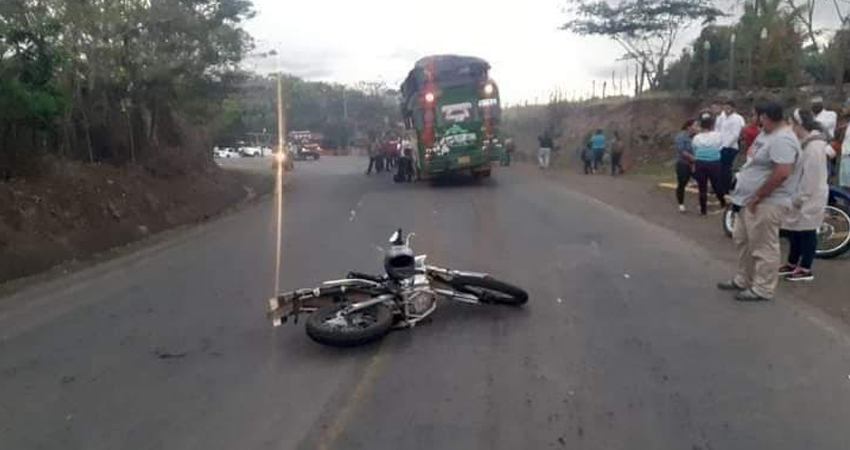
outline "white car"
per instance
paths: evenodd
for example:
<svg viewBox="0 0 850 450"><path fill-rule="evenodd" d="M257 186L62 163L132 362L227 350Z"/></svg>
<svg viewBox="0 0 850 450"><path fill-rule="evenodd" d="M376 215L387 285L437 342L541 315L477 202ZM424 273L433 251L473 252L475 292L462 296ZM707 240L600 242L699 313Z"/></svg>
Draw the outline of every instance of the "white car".
<svg viewBox="0 0 850 450"><path fill-rule="evenodd" d="M263 156L263 151L261 147L247 146L240 148L240 152L243 156L250 157L254 157Z"/></svg>
<svg viewBox="0 0 850 450"><path fill-rule="evenodd" d="M232 149L228 148L223 148L215 147L213 151L214 158L237 158L241 155Z"/></svg>

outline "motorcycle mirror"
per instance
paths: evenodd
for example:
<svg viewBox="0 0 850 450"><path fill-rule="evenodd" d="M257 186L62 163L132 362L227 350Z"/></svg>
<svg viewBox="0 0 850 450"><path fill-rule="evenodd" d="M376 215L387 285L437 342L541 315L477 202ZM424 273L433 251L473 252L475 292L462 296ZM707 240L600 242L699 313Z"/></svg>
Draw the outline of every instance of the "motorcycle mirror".
<svg viewBox="0 0 850 450"><path fill-rule="evenodd" d="M406 246L410 247L411 245L412 239L415 235L415 233L409 233L406 239Z"/></svg>
<svg viewBox="0 0 850 450"><path fill-rule="evenodd" d="M404 245L404 242L402 236L403 236L403 232L401 228L399 228L390 238L389 243L393 245Z"/></svg>

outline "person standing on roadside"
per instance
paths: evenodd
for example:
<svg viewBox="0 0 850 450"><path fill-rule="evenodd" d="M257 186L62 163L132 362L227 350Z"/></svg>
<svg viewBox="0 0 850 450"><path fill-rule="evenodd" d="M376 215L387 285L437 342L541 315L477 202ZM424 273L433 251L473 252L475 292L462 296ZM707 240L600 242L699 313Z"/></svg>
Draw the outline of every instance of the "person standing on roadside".
<svg viewBox="0 0 850 450"><path fill-rule="evenodd" d="M686 213L686 208L684 204L684 199L686 187L693 175L695 159L692 144L692 139L697 131L696 121L693 119L688 119L682 126L678 134L675 136L673 145L676 157L676 174L677 180L676 197L678 204L678 208L681 213Z"/></svg>
<svg viewBox="0 0 850 450"><path fill-rule="evenodd" d="M811 111L797 109L792 116L792 129L800 141L802 151L794 174L798 179L798 186L792 198L792 205L783 222L782 228L790 243L788 263L779 269L779 276L785 276L787 281L810 281L814 279L812 266L817 246L817 231L823 223L825 208L828 202L829 192L827 160L835 155L829 142L829 138L814 118Z"/></svg>
<svg viewBox="0 0 850 450"><path fill-rule="evenodd" d="M698 184L700 211L701 215L707 215L707 193L709 180L721 207L726 208L724 187L720 173L721 168L720 163L723 138L720 132L715 130L715 117L709 112L705 112L700 115L700 131L693 137L692 144L695 159L694 174Z"/></svg>
<svg viewBox="0 0 850 450"><path fill-rule="evenodd" d="M539 143L538 158L539 165L541 169L548 169L550 162L551 155L554 144L551 131L547 128L538 138Z"/></svg>
<svg viewBox="0 0 850 450"><path fill-rule="evenodd" d="M594 173L593 168L593 162L594 158L592 149L590 147L590 143L588 140L580 149L580 156L584 164L584 174L589 175Z"/></svg>
<svg viewBox="0 0 850 450"><path fill-rule="evenodd" d="M612 139L610 144L611 162L611 175L616 177L618 169L620 174L624 174L624 170L622 166L622 157L624 150L624 145L619 135L619 131L615 130L613 133Z"/></svg>
<svg viewBox="0 0 850 450"><path fill-rule="evenodd" d="M838 148L836 159L839 164L839 171L838 182L839 186L850 188L850 97L844 102L843 115L845 119L845 124L843 130L843 139L841 144Z"/></svg>
<svg viewBox="0 0 850 450"><path fill-rule="evenodd" d="M599 170L599 168L603 166L603 162L606 146L606 142L604 132L602 129L597 129L590 139L590 145L593 155L593 165L594 171Z"/></svg>
<svg viewBox="0 0 850 450"><path fill-rule="evenodd" d="M749 160L751 156L750 151L754 142L761 130L759 126L758 116L753 110L748 118L746 126L743 129L741 133L742 137L743 149L745 153L747 161Z"/></svg>
<svg viewBox="0 0 850 450"><path fill-rule="evenodd" d="M798 138L784 120L783 107L774 102L766 102L756 108L763 131L753 144L752 159L738 172L736 188L732 194L733 203L742 207L735 224L733 237L738 253L738 268L734 279L717 284L718 289L736 292L735 299L739 301L765 301L773 298L778 281L781 253L779 239L779 229L792 204L792 199L796 190L798 179L792 176L801 151Z"/></svg>
<svg viewBox="0 0 850 450"><path fill-rule="evenodd" d="M723 184L723 193L726 194L731 191L732 181L732 170L734 163L739 151L739 141L742 131L746 124L744 119L741 115L737 113L734 101L730 100L724 103L723 110L725 117L721 124L723 126L717 128L723 138L723 146L721 150L721 180Z"/></svg>
<svg viewBox="0 0 850 450"><path fill-rule="evenodd" d="M821 124L823 131L825 131L830 139L835 136L838 116L836 112L824 108L824 101L822 96L814 96L811 101L812 112L814 113L814 119Z"/></svg>
<svg viewBox="0 0 850 450"><path fill-rule="evenodd" d="M370 140L368 147L369 165L366 174L371 175L373 168L378 170L378 159L380 151L380 147L376 138L373 136Z"/></svg>
<svg viewBox="0 0 850 450"><path fill-rule="evenodd" d="M503 157L501 160L501 166L510 166L511 161L511 157L514 152L516 148L516 145L513 137L507 137L504 141L504 148Z"/></svg>

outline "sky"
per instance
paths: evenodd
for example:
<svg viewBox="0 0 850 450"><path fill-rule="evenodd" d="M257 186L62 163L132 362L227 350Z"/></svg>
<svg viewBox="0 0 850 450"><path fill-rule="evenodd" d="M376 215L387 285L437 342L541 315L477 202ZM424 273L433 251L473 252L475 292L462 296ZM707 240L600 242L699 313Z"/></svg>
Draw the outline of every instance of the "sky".
<svg viewBox="0 0 850 450"><path fill-rule="evenodd" d="M559 89L568 98L591 93L593 81L611 80L612 70L618 79L626 73L626 64L617 60L624 54L616 43L601 37L580 37L557 28L569 19L564 9L565 0L430 0L422 2L400 2L396 0L254 0L257 16L246 24L246 29L255 39L259 51L274 49L280 53L280 58L249 59L247 67L262 72L281 70L309 80L353 84L359 81L383 81L392 87L398 87L417 59L431 54L452 53L482 57L492 64L491 77L499 84L503 103L546 102L551 92ZM681 47L698 35L698 27L685 31L679 43Z"/></svg>

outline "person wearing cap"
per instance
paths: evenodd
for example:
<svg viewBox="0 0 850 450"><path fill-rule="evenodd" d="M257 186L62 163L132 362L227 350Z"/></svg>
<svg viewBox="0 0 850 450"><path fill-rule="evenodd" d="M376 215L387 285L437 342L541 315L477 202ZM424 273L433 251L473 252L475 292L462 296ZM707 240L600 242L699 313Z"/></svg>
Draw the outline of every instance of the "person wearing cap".
<svg viewBox="0 0 850 450"><path fill-rule="evenodd" d="M824 108L824 101L822 96L814 96L811 101L815 120L820 123L823 129L827 132L829 137L831 138L835 135L838 117L836 112L828 110Z"/></svg>
<svg viewBox="0 0 850 450"><path fill-rule="evenodd" d="M697 181L699 192L699 202L701 215L707 215L707 191L709 180L721 207L725 208L726 204L721 176L721 150L723 143L723 137L721 133L715 130L715 116L709 112L704 112L699 117L700 131L693 137L692 145L695 162L694 177Z"/></svg>
<svg viewBox="0 0 850 450"><path fill-rule="evenodd" d="M793 204L799 178L793 176L801 151L799 140L785 120L782 106L774 102L765 102L756 108L763 131L753 144L752 157L738 173L736 187L731 196L732 203L741 207L733 233L733 237L738 253L737 273L733 279L717 284L718 289L736 292L735 299L739 301L763 301L773 299L778 282L781 254L778 230Z"/></svg>
<svg viewBox="0 0 850 450"><path fill-rule="evenodd" d="M823 223L825 208L828 202L829 192L827 160L835 155L833 149L829 144L829 139L814 118L813 113L807 110L796 109L792 116L792 129L801 142L802 152L794 174L798 179L797 189L792 199L792 206L782 225L782 230L790 243L787 264L779 268L779 275L790 281L810 281L814 279L812 266L817 246L817 231Z"/></svg>
<svg viewBox="0 0 850 450"><path fill-rule="evenodd" d="M724 120L717 127L723 138L723 146L721 150L721 180L723 184L723 189L724 195L730 191L732 184L732 169L736 157L739 151L739 141L742 131L746 124L744 119L736 110L735 101L729 100L723 103Z"/></svg>

